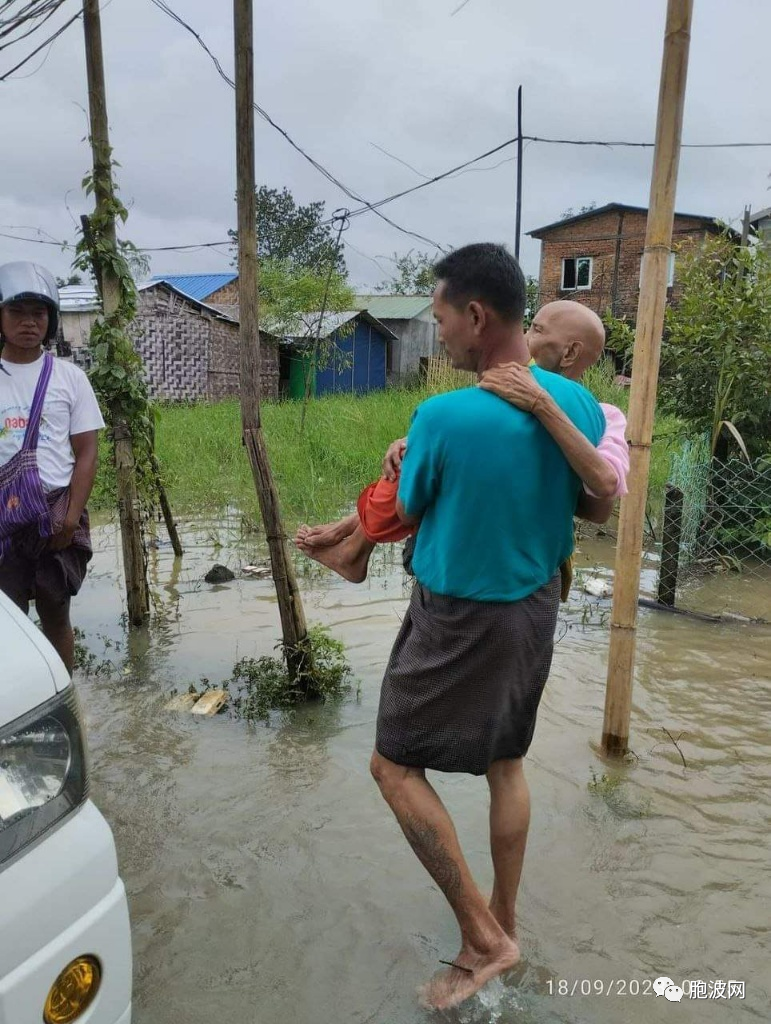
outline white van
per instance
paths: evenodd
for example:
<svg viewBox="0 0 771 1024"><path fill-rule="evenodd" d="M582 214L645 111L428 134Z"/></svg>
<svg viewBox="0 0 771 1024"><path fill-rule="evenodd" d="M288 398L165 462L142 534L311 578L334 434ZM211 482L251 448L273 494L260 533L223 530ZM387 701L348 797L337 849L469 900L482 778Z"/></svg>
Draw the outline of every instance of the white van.
<svg viewBox="0 0 771 1024"><path fill-rule="evenodd" d="M131 1024L131 944L125 888L118 874L116 852L111 830L88 796L88 768L84 732L75 691L59 657L37 628L0 591L0 1024Z"/></svg>

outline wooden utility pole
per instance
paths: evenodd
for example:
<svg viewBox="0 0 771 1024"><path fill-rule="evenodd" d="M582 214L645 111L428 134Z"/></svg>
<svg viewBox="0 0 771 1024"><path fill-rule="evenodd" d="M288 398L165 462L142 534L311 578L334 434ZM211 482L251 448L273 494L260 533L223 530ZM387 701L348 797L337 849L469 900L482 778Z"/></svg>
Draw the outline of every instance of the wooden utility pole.
<svg viewBox="0 0 771 1024"><path fill-rule="evenodd" d="M521 84L518 88L517 109L517 171L516 204L515 249L515 257L519 260L520 253L521 233L522 187L522 179L523 169L522 165L523 155L522 114L522 87Z"/></svg>
<svg viewBox="0 0 771 1024"><path fill-rule="evenodd" d="M278 499L260 423L260 362L258 316L258 276L255 181L253 11L252 0L234 0L235 77L236 83L237 196L238 214L240 357L240 386L243 442L247 449L268 543L273 577L277 594L288 671L293 682L310 687L312 666L307 646L307 629L303 606L281 519Z"/></svg>
<svg viewBox="0 0 771 1024"><path fill-rule="evenodd" d="M89 99L91 144L93 156L93 177L96 206L95 217L91 224L91 232L102 236L91 241L105 243L111 252L117 253L115 216L110 212L114 198L100 19L99 0L83 0L83 12ZM116 404L108 411L114 443L118 504L129 622L134 625L142 625L149 613L149 597L147 581L131 424ZM100 262L96 243L89 246L102 297L104 317L109 318L115 314L120 304L120 282L109 260Z"/></svg>
<svg viewBox="0 0 771 1024"><path fill-rule="evenodd" d="M623 757L628 748L641 560L653 428L672 233L689 51L693 0L668 0L653 167L633 361L628 433L631 450L630 488L627 497L622 502L618 541L602 745L604 752Z"/></svg>

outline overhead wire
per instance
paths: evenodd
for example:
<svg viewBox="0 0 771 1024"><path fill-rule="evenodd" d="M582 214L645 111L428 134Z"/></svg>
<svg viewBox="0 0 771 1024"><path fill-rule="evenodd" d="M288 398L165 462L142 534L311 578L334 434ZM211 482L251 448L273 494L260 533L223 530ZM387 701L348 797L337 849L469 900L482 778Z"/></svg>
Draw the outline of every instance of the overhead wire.
<svg viewBox="0 0 771 1024"><path fill-rule="evenodd" d="M55 32L23 59L8 71L0 75L0 81L6 81L31 60L42 50L54 42L73 24L82 17L82 10L80 10L66 22Z"/></svg>
<svg viewBox="0 0 771 1024"><path fill-rule="evenodd" d="M322 164L302 148L262 107L255 103L254 108L258 115L283 136L292 147L331 183L341 190L346 196L367 208L371 208L380 218L400 232L415 238L441 251L447 248L438 242L419 233L403 227L377 211L376 207L340 180ZM219 75L231 88L235 89L235 83L224 70L221 63L196 30L182 18L163 0L149 0L152 4L191 34L213 62ZM327 222L332 224L332 218Z"/></svg>

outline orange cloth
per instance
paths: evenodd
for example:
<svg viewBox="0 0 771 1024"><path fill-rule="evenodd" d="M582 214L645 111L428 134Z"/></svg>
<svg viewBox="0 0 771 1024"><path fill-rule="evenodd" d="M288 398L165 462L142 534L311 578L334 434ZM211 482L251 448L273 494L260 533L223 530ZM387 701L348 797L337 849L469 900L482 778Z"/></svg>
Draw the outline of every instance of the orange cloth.
<svg viewBox="0 0 771 1024"><path fill-rule="evenodd" d="M399 518L396 511L398 488L398 481L391 482L382 478L375 483L368 485L362 492L357 503L357 509L364 534L371 543L384 543L401 541L414 533L416 528L405 525Z"/></svg>

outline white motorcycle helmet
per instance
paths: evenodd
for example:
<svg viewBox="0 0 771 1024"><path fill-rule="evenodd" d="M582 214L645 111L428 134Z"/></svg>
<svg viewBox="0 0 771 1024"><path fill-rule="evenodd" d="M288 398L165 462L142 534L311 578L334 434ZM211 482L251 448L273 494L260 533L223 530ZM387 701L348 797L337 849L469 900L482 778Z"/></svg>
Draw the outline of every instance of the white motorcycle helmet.
<svg viewBox="0 0 771 1024"><path fill-rule="evenodd" d="M35 300L45 303L49 311L48 329L46 339L51 340L56 336L59 318L59 292L54 278L46 268L31 262L23 261L0 265L0 309L6 304L14 301Z"/></svg>

